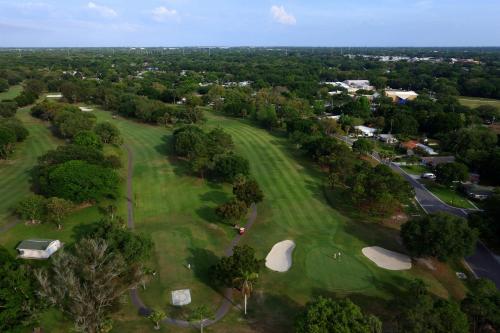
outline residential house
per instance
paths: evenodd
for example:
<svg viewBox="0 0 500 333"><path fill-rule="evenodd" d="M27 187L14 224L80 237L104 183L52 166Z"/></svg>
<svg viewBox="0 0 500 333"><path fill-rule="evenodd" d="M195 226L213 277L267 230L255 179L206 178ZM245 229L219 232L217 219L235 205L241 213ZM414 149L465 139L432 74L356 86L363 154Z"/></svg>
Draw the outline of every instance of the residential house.
<svg viewBox="0 0 500 333"><path fill-rule="evenodd" d="M417 92L411 91L397 90L391 89L389 89L385 91L385 96L386 96L392 99L395 103L400 104L405 104L408 102L406 101L411 101L417 98L418 96Z"/></svg>
<svg viewBox="0 0 500 333"><path fill-rule="evenodd" d="M369 137L373 137L377 129L365 126L355 126L354 129L355 127L356 136Z"/></svg>
<svg viewBox="0 0 500 333"><path fill-rule="evenodd" d="M416 148L418 148L424 151L426 154L431 155L437 155L438 153L432 148L426 145L419 143L417 143Z"/></svg>
<svg viewBox="0 0 500 333"><path fill-rule="evenodd" d="M394 144L398 142L398 140L391 134L379 134L378 137L379 140L385 143L390 144Z"/></svg>
<svg viewBox="0 0 500 333"><path fill-rule="evenodd" d="M455 162L455 157L453 156L429 156L427 157L422 157L421 160L422 164L430 167L433 168L437 167L439 165L444 164L451 163Z"/></svg>

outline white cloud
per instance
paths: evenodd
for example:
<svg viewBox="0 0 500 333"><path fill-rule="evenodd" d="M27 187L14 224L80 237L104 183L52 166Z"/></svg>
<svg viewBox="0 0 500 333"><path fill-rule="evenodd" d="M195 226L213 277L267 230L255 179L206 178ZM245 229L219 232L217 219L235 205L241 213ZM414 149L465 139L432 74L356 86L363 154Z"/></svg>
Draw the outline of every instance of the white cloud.
<svg viewBox="0 0 500 333"><path fill-rule="evenodd" d="M282 6L273 5L270 10L273 17L276 22L287 25L295 25L296 23L296 19L294 15L286 12L285 8Z"/></svg>
<svg viewBox="0 0 500 333"><path fill-rule="evenodd" d="M112 8L100 5L97 4L93 2L89 2L87 5L87 8L96 12L103 17L107 17L109 18L118 16L117 12L113 9Z"/></svg>
<svg viewBox="0 0 500 333"><path fill-rule="evenodd" d="M170 9L163 6L161 6L152 10L151 14L152 14L153 19L159 22L162 22L167 20L168 19L176 17L179 13L174 9Z"/></svg>

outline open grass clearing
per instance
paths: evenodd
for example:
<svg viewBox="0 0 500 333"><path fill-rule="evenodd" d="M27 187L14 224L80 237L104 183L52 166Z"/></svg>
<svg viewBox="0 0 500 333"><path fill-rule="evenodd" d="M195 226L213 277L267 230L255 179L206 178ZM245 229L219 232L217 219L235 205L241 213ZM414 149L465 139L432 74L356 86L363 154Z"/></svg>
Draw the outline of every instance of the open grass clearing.
<svg viewBox="0 0 500 333"><path fill-rule="evenodd" d="M0 93L0 101L9 100L13 99L19 95L20 95L23 89L21 85L13 85L15 86L10 86L8 90Z"/></svg>
<svg viewBox="0 0 500 333"><path fill-rule="evenodd" d="M401 168L411 175L417 175L419 176L427 172L431 172L431 170L427 167L423 165L419 164L414 164L416 165L405 165L401 166Z"/></svg>
<svg viewBox="0 0 500 333"><path fill-rule="evenodd" d="M481 98L475 97L470 97L462 96L458 98L460 103L465 106L472 108L477 108L478 106L485 105L489 105L494 106L500 109L500 100L494 99Z"/></svg>
<svg viewBox="0 0 500 333"><path fill-rule="evenodd" d="M476 208L466 197L453 188L447 187L439 184L433 181L426 181L422 180L422 183L424 183L427 189L448 205L460 208L472 209Z"/></svg>

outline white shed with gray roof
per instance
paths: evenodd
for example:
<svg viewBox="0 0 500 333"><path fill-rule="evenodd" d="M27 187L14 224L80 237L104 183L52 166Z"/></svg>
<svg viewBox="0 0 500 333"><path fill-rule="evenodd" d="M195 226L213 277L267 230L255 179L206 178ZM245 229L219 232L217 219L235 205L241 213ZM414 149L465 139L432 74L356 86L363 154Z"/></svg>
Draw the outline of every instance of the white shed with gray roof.
<svg viewBox="0 0 500 333"><path fill-rule="evenodd" d="M48 258L59 249L61 248L62 244L59 240L35 239L31 239L29 240L23 240L16 248L19 253L19 257L25 259L46 259Z"/></svg>

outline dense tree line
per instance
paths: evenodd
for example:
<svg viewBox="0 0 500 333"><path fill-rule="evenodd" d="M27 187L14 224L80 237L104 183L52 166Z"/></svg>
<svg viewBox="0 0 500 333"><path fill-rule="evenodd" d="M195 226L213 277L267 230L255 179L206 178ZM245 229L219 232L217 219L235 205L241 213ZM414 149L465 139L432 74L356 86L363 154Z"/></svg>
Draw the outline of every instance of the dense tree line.
<svg viewBox="0 0 500 333"><path fill-rule="evenodd" d="M17 143L24 141L28 137L29 133L25 127L19 120L14 117L8 117L6 118L0 117L0 159L7 159L14 151Z"/></svg>

